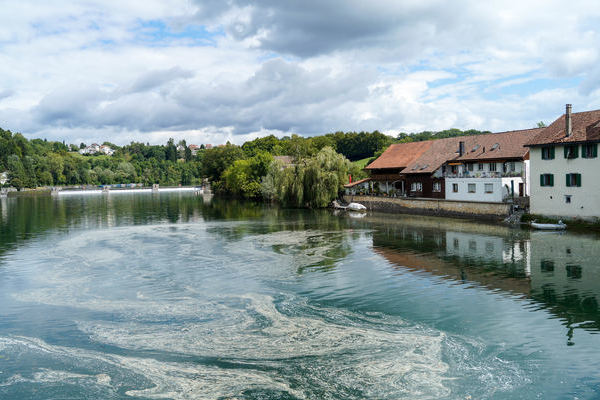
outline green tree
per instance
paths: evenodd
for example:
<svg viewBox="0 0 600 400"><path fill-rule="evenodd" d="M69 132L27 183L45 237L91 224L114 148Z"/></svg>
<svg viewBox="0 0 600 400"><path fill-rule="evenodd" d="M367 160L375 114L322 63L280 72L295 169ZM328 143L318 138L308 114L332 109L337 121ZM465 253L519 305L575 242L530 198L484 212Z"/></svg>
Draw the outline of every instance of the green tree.
<svg viewBox="0 0 600 400"><path fill-rule="evenodd" d="M176 147L172 138L170 138L167 143L166 149L165 152L165 158L166 160L175 162L177 159L177 151Z"/></svg>

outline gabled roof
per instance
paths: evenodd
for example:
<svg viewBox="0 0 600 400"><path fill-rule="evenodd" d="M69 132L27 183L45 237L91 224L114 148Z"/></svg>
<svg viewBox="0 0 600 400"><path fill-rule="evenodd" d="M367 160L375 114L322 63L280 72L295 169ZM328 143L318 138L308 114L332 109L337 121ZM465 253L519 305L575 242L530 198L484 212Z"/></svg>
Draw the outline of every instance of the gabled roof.
<svg viewBox="0 0 600 400"><path fill-rule="evenodd" d="M373 180L370 178L366 178L353 182L349 183L344 185L345 188L350 188L354 186L358 185L362 183L367 182Z"/></svg>
<svg viewBox="0 0 600 400"><path fill-rule="evenodd" d="M456 137L418 142L401 143L392 145L376 160L364 169L402 169L402 174L433 173L448 161L471 162L483 161L524 159L529 150L523 145L546 128L531 129L503 132L488 134ZM459 142L464 142L464 154L459 156Z"/></svg>
<svg viewBox="0 0 600 400"><path fill-rule="evenodd" d="M411 163L428 149L433 141L423 141L419 142L413 142L393 144L388 147L381 156L364 168L368 170L381 169L396 169L405 167Z"/></svg>
<svg viewBox="0 0 600 400"><path fill-rule="evenodd" d="M466 161L478 161L504 159L523 159L527 154L529 150L524 145L532 139L536 135L540 133L544 128L532 128L534 129L519 130L482 135L465 137L465 154L461 157L459 157L455 160Z"/></svg>
<svg viewBox="0 0 600 400"><path fill-rule="evenodd" d="M449 161L471 162L499 160L522 159L527 155L528 150L524 145L536 134L545 128L530 129L479 135L463 136L434 140L431 147L401 172L405 174L418 173L433 173L445 163ZM459 143L464 141L464 156L459 156Z"/></svg>
<svg viewBox="0 0 600 400"><path fill-rule="evenodd" d="M566 130L565 113L551 124L551 125L544 129L525 145L530 146L549 144L554 144L589 141L600 141L600 110L572 113L571 118L572 134L567 138L565 132Z"/></svg>

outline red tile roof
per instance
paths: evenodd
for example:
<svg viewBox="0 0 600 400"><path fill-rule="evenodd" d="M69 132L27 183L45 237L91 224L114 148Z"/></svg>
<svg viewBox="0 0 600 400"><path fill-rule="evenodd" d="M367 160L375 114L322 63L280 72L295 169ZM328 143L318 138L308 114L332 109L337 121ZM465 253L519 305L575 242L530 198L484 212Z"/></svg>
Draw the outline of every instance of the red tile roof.
<svg viewBox="0 0 600 400"><path fill-rule="evenodd" d="M349 183L344 185L345 188L349 188L371 180L371 178L366 178L353 182Z"/></svg>
<svg viewBox="0 0 600 400"><path fill-rule="evenodd" d="M488 134L456 137L419 142L403 143L393 145L365 169L404 168L401 173L408 174L433 173L445 163L449 161L473 162L482 161L523 159L527 156L529 149L523 146L537 134L544 130L544 128L531 129L512 131ZM459 142L464 142L464 155L459 157Z"/></svg>
<svg viewBox="0 0 600 400"><path fill-rule="evenodd" d="M566 131L565 114L560 117L549 126L543 130L529 141L525 146L531 146L547 144L554 144L589 141L600 141L600 110L573 113L571 114L572 128L572 134L567 138L565 132Z"/></svg>
<svg viewBox="0 0 600 400"><path fill-rule="evenodd" d="M499 160L522 159L526 157L528 150L524 145L536 134L544 128L529 129L488 134L456 137L434 140L431 147L401 172L406 174L415 173L433 173L445 163L451 161L473 162ZM464 153L462 157L458 155L460 141L464 142Z"/></svg>
<svg viewBox="0 0 600 400"><path fill-rule="evenodd" d="M431 146L432 141L423 141L419 142L413 142L393 144L388 147L381 156L364 168L368 170L381 169L396 169L405 167L411 163Z"/></svg>

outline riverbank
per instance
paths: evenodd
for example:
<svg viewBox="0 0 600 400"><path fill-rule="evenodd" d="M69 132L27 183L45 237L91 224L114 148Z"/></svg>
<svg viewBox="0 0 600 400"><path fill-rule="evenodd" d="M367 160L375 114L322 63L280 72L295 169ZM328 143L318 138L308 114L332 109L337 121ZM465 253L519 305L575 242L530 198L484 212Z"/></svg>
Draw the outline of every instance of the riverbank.
<svg viewBox="0 0 600 400"><path fill-rule="evenodd" d="M351 196L347 195L343 198L345 202L356 202L365 205L368 210L392 213L414 214L475 219L484 219L494 221L499 221L504 219L510 215L513 204L503 203L459 201L453 200L421 198L400 198L369 196Z"/></svg>

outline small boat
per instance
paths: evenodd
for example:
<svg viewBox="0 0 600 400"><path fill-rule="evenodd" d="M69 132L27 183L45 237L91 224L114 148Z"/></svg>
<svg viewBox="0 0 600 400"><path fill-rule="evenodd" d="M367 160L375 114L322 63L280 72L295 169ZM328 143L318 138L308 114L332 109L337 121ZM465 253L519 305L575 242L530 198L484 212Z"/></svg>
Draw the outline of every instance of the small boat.
<svg viewBox="0 0 600 400"><path fill-rule="evenodd" d="M363 205L358 203L351 202L353 203L349 203L346 209L350 211L365 212L366 212L367 208Z"/></svg>
<svg viewBox="0 0 600 400"><path fill-rule="evenodd" d="M531 222L531 226L536 229L545 230L563 230L567 228L567 225L562 222L562 220L559 220L557 224L542 223L538 223L534 221Z"/></svg>

